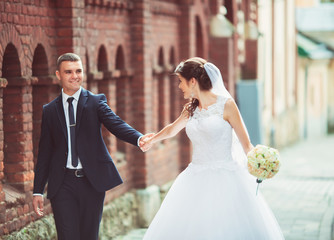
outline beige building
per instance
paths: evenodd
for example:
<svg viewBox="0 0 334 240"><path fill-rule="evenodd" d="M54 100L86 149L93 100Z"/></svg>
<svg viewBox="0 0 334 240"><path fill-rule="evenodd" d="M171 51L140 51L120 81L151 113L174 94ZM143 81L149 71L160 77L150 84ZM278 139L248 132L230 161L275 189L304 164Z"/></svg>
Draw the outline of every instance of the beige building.
<svg viewBox="0 0 334 240"><path fill-rule="evenodd" d="M334 5L330 3L323 3L319 0L307 1L290 1L278 0L272 1L258 0L258 28L259 32L258 45L258 76L257 81L262 94L261 104L262 128L263 143L280 148L288 145L300 139L323 136L334 128L334 91L333 48L334 26ZM312 29L300 29L305 26L312 27ZM328 24L316 24L324 21ZM325 31L320 27L326 27Z"/></svg>
<svg viewBox="0 0 334 240"><path fill-rule="evenodd" d="M297 5L296 12L296 26L298 33L297 39L298 53L298 95L299 129L299 135L303 138L314 138L323 136L334 129L334 43L334 3L326 3L329 1L316 1L307 6Z"/></svg>
<svg viewBox="0 0 334 240"><path fill-rule="evenodd" d="M293 1L278 0L274 1L258 0L258 27L260 34L258 42L258 80L263 89L262 123L264 128L263 133L263 143L279 147L287 145L295 141L299 138L298 127L297 99L296 44L295 21L295 6Z"/></svg>

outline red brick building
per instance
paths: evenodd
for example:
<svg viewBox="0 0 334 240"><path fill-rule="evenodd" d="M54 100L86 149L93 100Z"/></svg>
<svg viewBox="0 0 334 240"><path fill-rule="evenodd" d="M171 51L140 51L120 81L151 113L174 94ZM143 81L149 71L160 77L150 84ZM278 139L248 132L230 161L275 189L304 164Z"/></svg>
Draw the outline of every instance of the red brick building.
<svg viewBox="0 0 334 240"><path fill-rule="evenodd" d="M227 38L210 37L210 20L218 11L219 5L224 4L227 9L227 18L236 26L239 20L236 13L241 10L248 19L250 1L190 0L24 0L5 0L0 2L0 236L20 229L37 218L32 209L32 189L35 163L40 131L42 105L52 100L59 94L61 89L55 76L57 56L66 52L74 52L82 57L86 75L84 87L96 93L100 92L105 94L112 109L127 122L143 133L156 132L178 116L184 103L178 88L178 83L171 73L180 60L193 56L201 56L215 63L221 68L225 83L234 95L234 84L243 68L247 74L256 74L256 44L251 41L245 41L245 46L252 45L249 56L238 48L236 43L240 38L237 32ZM190 158L190 146L184 132L176 137L162 142L145 154L136 148L118 141L104 130L105 141L125 182L119 187L109 192L106 197L106 204L132 189L143 189L153 184L161 185L175 178L180 171L186 167ZM46 213L52 212L50 206L47 202ZM241 54L245 54L243 62L237 57Z"/></svg>

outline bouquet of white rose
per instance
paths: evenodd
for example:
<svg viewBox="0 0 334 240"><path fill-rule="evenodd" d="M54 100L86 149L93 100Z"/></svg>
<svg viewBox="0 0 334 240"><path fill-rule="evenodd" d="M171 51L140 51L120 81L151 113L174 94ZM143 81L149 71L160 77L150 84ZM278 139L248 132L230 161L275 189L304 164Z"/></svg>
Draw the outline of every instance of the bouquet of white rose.
<svg viewBox="0 0 334 240"><path fill-rule="evenodd" d="M257 145L247 154L248 162L248 170L253 176L257 177L257 184L261 183L264 179L272 178L278 172L280 167L279 154L278 150L267 146L261 145Z"/></svg>

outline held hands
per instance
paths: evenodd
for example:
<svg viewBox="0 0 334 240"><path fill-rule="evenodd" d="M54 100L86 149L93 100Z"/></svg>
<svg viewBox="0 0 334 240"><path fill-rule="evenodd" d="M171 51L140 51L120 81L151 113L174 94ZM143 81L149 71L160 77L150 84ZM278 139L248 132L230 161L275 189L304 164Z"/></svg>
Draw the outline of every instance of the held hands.
<svg viewBox="0 0 334 240"><path fill-rule="evenodd" d="M140 149L144 152L148 151L152 146L153 145L152 138L156 135L153 133L150 133L146 134L140 139L139 144Z"/></svg>
<svg viewBox="0 0 334 240"><path fill-rule="evenodd" d="M43 216L44 210L44 200L43 196L37 195L35 196L33 196L33 204L34 212L39 216Z"/></svg>

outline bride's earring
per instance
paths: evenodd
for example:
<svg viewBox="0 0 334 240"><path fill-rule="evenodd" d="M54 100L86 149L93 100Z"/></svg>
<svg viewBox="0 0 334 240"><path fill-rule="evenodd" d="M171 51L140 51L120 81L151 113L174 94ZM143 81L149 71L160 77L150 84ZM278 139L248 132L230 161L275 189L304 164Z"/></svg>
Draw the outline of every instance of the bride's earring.
<svg viewBox="0 0 334 240"><path fill-rule="evenodd" d="M191 90L191 92L190 97L193 98L194 98L194 85Z"/></svg>

